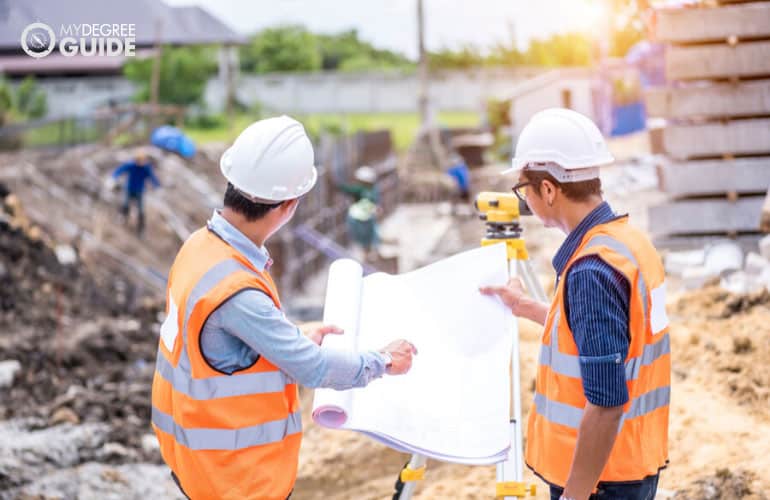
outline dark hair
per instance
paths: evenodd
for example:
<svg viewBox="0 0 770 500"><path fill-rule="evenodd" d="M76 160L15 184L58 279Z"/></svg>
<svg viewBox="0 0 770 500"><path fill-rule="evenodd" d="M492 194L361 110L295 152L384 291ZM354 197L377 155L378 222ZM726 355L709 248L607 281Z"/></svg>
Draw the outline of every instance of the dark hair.
<svg viewBox="0 0 770 500"><path fill-rule="evenodd" d="M252 222L262 218L271 210L279 206L284 202L279 202L270 204L255 202L251 201L238 191L232 184L228 182L226 191L224 197L224 206L229 208L245 217L247 221Z"/></svg>
<svg viewBox="0 0 770 500"><path fill-rule="evenodd" d="M545 179L552 183L563 192L568 199L577 202L582 202L586 201L593 196L602 196L601 181L599 178L585 181L568 183L562 183L556 180L550 173L543 171L538 171L526 170L524 174L527 180L532 183L533 190L540 196L542 183Z"/></svg>

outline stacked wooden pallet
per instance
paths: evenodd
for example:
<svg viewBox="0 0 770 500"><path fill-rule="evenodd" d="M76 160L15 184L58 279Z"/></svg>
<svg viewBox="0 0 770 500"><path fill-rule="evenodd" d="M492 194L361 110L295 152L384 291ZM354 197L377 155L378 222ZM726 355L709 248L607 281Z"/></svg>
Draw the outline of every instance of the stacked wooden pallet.
<svg viewBox="0 0 770 500"><path fill-rule="evenodd" d="M668 86L649 92L646 96L648 115L667 119L662 139L663 148L668 160L660 169L661 187L672 197L670 201L650 209L650 226L658 244L676 246L701 241L717 235L755 239L760 227L760 217L764 196L770 185L770 1L755 1L710 7L664 10L658 12L657 36L666 44L666 70Z"/></svg>

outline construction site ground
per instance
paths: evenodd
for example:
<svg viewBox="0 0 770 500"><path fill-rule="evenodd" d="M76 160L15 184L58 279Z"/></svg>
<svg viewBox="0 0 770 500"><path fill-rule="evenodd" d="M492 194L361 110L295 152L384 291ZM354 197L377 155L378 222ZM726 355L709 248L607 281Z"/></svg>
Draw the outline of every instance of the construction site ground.
<svg viewBox="0 0 770 500"><path fill-rule="evenodd" d="M90 147L54 155L21 153L0 155L0 198L4 199L0 225L0 361L19 361L11 382L6 385L0 376L0 499L181 498L162 463L149 426L150 388L163 305L163 280L185 232L200 226L218 203L222 188L213 147L190 165L159 151L159 175L165 187L148 198L148 233L142 241L116 217L120 194L103 189L102 180L126 150ZM669 467L662 472L658 498L697 499L762 499L770 489L770 295L765 291L746 296L729 294L715 284L686 292L671 282L669 298L673 363ZM309 419L312 391L302 390L305 429L294 499L381 499L391 497L395 478L408 457L390 450L359 434L321 429ZM383 225L383 233L406 271L477 245L485 229L466 207L454 215L447 204L402 205ZM630 158L645 148L639 136L612 144L622 163L603 172L606 196L617 212L629 212L634 223L647 228L646 207L664 198L655 185L654 166ZM426 479L418 486L416 498L493 498L496 468L465 466L429 461ZM533 218L523 218L524 232L537 273L548 291L555 279L549 260L565 236L555 229L545 229ZM531 403L540 331L535 324L521 320L523 410L525 418ZM490 166L473 172L474 189L510 190L511 180L499 177L500 166ZM322 275L310 280L297 301L322 305L325 279ZM525 479L538 484L538 498L548 498L546 487L528 471ZM74 247L76 259L67 258Z"/></svg>

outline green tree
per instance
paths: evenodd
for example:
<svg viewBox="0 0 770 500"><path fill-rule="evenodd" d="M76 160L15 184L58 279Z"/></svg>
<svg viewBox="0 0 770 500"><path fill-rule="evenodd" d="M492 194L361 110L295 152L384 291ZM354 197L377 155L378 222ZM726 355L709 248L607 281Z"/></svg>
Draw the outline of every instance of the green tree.
<svg viewBox="0 0 770 500"><path fill-rule="evenodd" d="M12 94L10 86L5 80L0 80L0 126L4 125L10 120L10 116L12 105Z"/></svg>
<svg viewBox="0 0 770 500"><path fill-rule="evenodd" d="M322 61L322 69L329 70L355 71L413 66L413 62L401 54L385 49L378 49L370 43L360 39L356 29L330 35L317 35Z"/></svg>
<svg viewBox="0 0 770 500"><path fill-rule="evenodd" d="M255 36L248 45L241 47L240 52L241 67L243 71L255 73L301 71L314 71L321 68L321 55L317 37L302 26L294 25L287 25L274 28L269 28L262 31Z"/></svg>
<svg viewBox="0 0 770 500"><path fill-rule="evenodd" d="M212 53L213 49L208 47L163 47L162 51L159 84L159 102L184 106L200 103L208 79L216 70L216 64ZM152 70L154 59L150 58L141 59L137 58L127 63L123 69L125 77L137 84L139 88L136 98L140 101L148 101L151 93L150 89Z"/></svg>
<svg viewBox="0 0 770 500"><path fill-rule="evenodd" d="M429 52L428 56L429 64L432 69L468 69L480 66L485 62L485 59L480 53L479 49L472 44L468 44L456 51L445 48L434 52Z"/></svg>
<svg viewBox="0 0 770 500"><path fill-rule="evenodd" d="M15 107L19 114L26 118L39 118L43 116L47 113L47 97L44 91L40 89L33 76L28 76L20 83L16 91L15 100Z"/></svg>

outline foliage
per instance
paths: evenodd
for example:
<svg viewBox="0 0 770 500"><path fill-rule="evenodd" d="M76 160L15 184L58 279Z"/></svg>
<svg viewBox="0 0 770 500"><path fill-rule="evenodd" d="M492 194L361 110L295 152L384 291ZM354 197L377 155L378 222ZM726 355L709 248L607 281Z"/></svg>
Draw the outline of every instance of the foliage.
<svg viewBox="0 0 770 500"><path fill-rule="evenodd" d="M21 82L16 90L15 103L16 111L23 117L28 119L41 118L47 113L47 100L46 93L40 89L33 76L28 76Z"/></svg>
<svg viewBox="0 0 770 500"><path fill-rule="evenodd" d="M197 46L191 47L164 47L162 50L158 94L159 103L187 106L200 103L209 77L216 72L216 63L212 53L213 48ZM149 100L151 95L151 81L154 58L134 59L124 65L123 70L125 77L138 85L139 90L136 96L137 100L145 102Z"/></svg>
<svg viewBox="0 0 770 500"><path fill-rule="evenodd" d="M648 0L610 0L609 7L612 15L616 20L610 43L609 51L611 56L618 57L624 57L632 46L638 42L645 39L647 35L646 28L651 13Z"/></svg>
<svg viewBox="0 0 770 500"><path fill-rule="evenodd" d="M351 30L332 35L312 33L302 26L294 25L286 25L266 29L255 35L249 44L240 50L241 67L244 72L256 73L313 71L320 70L359 71L374 69L391 68L408 66L412 64L405 56L392 51L376 48L370 43L360 39L357 30Z"/></svg>
<svg viewBox="0 0 770 500"><path fill-rule="evenodd" d="M11 111L13 102L12 95L12 91L9 84L3 80L0 80L0 126L3 126L9 118L9 115Z"/></svg>
<svg viewBox="0 0 770 500"><path fill-rule="evenodd" d="M470 44L467 44L457 51L445 48L434 52L428 52L428 61L431 69L469 69L475 67L481 66L485 61L478 48Z"/></svg>
<svg viewBox="0 0 770 500"><path fill-rule="evenodd" d="M15 91L9 83L0 79L0 126L4 125L12 121L34 119L43 117L47 112L47 98L46 94L38 85L34 77L28 76L18 85Z"/></svg>
<svg viewBox="0 0 770 500"><path fill-rule="evenodd" d="M300 25L287 25L265 29L252 38L251 42L240 49L241 69L246 72L257 73L300 71L314 71L321 68L321 57L317 37Z"/></svg>
<svg viewBox="0 0 770 500"><path fill-rule="evenodd" d="M411 61L401 54L389 50L376 48L370 43L360 39L357 30L353 29L341 33L330 35L317 35L322 61L322 69L329 70L355 71L376 69L406 67L413 65Z"/></svg>

